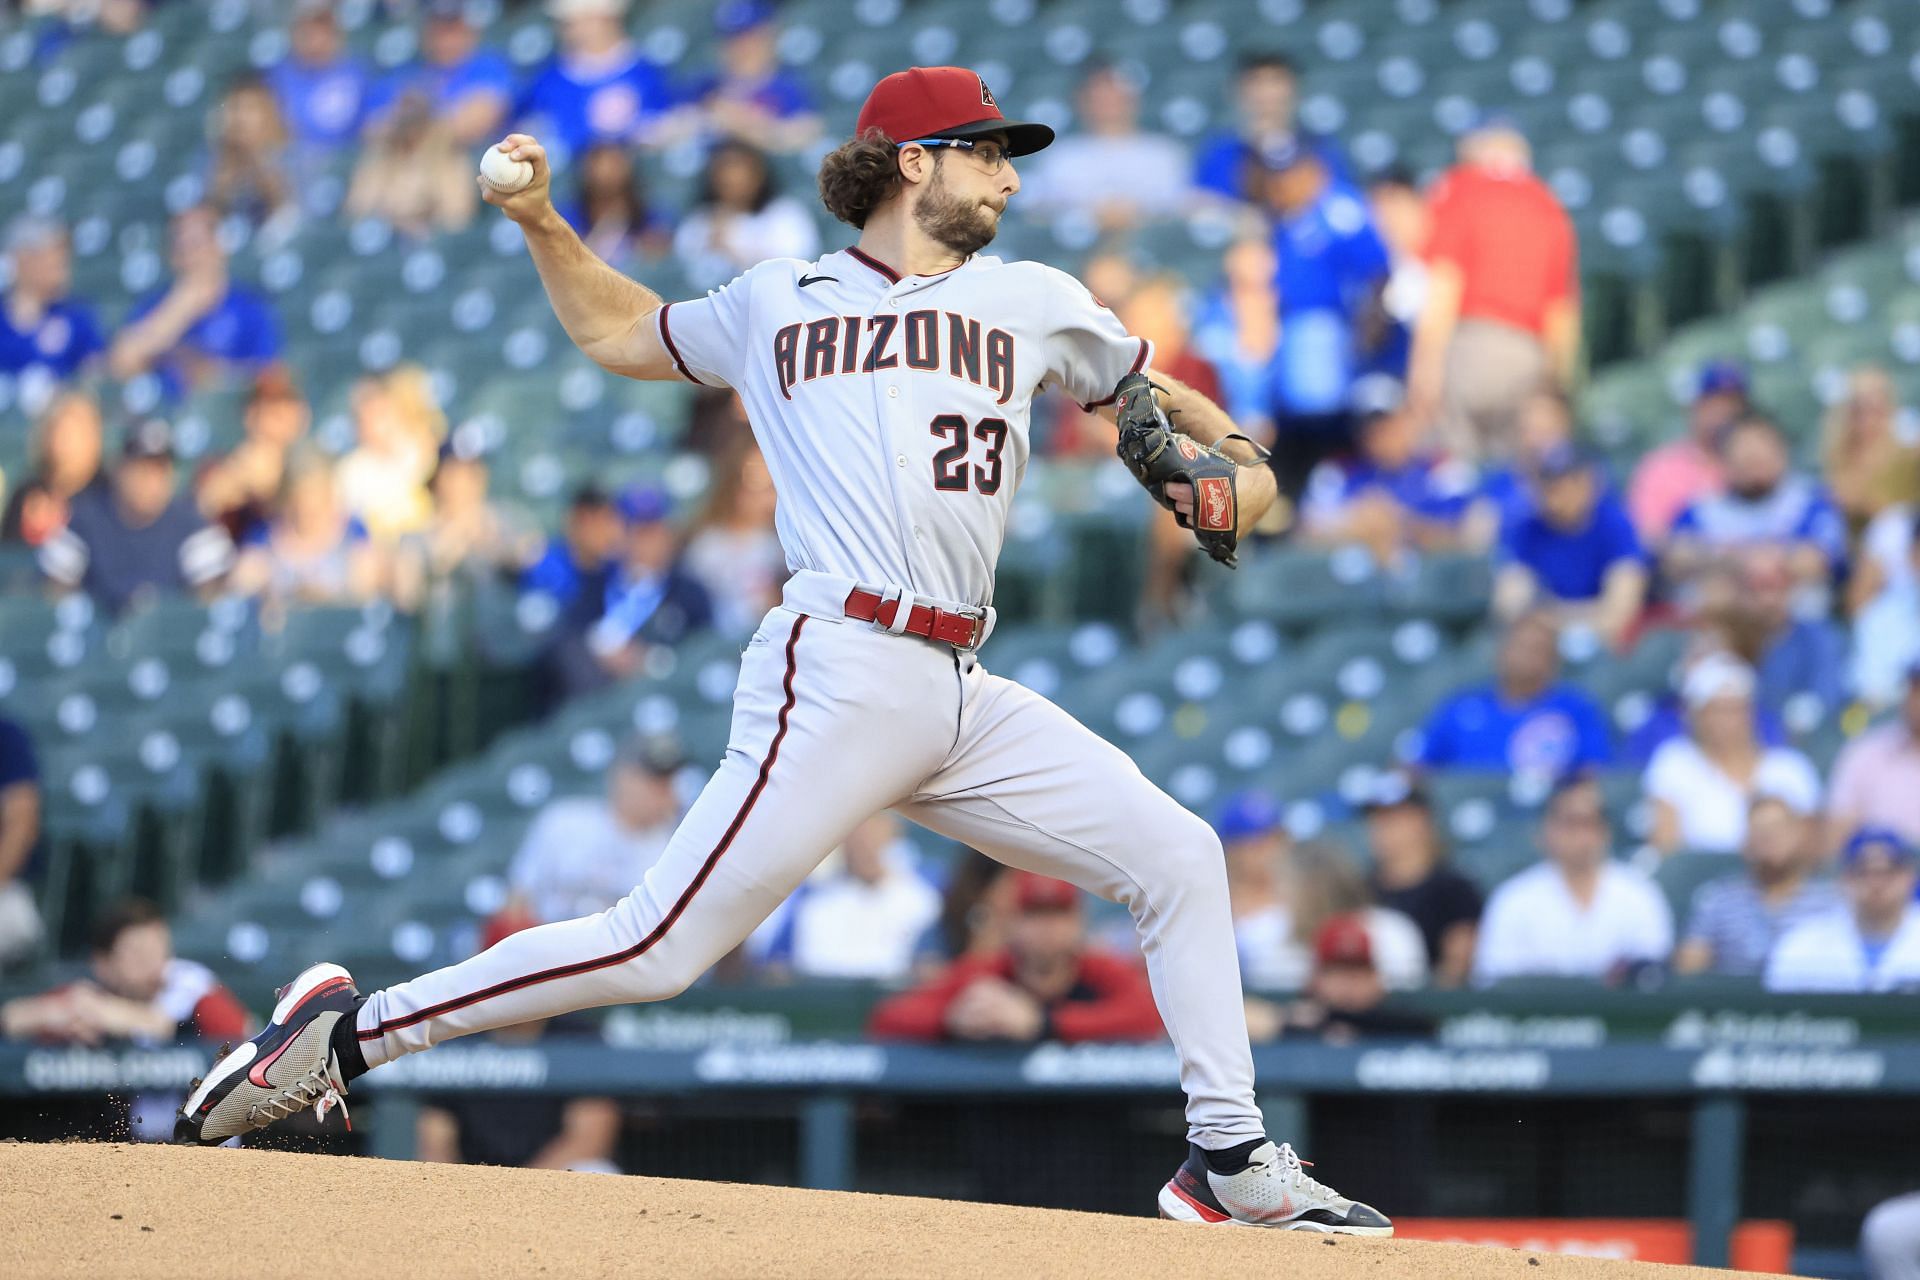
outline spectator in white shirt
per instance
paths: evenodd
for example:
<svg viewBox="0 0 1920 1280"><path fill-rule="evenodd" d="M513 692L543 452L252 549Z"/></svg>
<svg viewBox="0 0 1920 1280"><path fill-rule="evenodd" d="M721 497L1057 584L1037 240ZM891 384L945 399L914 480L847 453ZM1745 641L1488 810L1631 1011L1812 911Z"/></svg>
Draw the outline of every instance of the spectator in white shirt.
<svg viewBox="0 0 1920 1280"><path fill-rule="evenodd" d="M781 194L766 155L744 141L730 140L716 146L710 154L699 204L683 219L673 239L673 250L689 281L698 289L716 288L762 260L785 257L811 260L820 250L818 230L811 211L792 196Z"/></svg>
<svg viewBox="0 0 1920 1280"><path fill-rule="evenodd" d="M755 934L765 939L764 963L775 972L784 967L803 977L897 981L909 978L919 941L941 915L942 895L917 869L914 847L902 836L899 818L885 810L856 827L839 849L838 868L810 877Z"/></svg>
<svg viewBox="0 0 1920 1280"><path fill-rule="evenodd" d="M605 797L565 797L546 804L529 829L508 873L513 895L502 917L531 917L536 924L561 921L602 912L629 894L663 853L681 814L673 777L684 761L676 744L661 736L636 736L622 743L608 773Z"/></svg>
<svg viewBox="0 0 1920 1280"><path fill-rule="evenodd" d="M1576 777L1560 785L1549 800L1539 834L1544 861L1504 882L1492 895L1480 926L1473 978L1480 984L1527 976L1607 978L1637 964L1665 961L1673 945L1673 922L1665 897L1648 876L1610 858L1611 832L1600 787L1589 777Z"/></svg>
<svg viewBox="0 0 1920 1280"><path fill-rule="evenodd" d="M1842 854L1842 885L1849 907L1806 922L1787 932L1777 944L1765 970L1764 983L1768 991L1854 993L1920 989L1920 909L1914 903L1920 853L1894 831L1866 826L1852 836Z"/></svg>
<svg viewBox="0 0 1920 1280"><path fill-rule="evenodd" d="M1697 661L1682 680L1682 694L1689 713L1689 734L1668 740L1655 750L1643 778L1643 789L1653 806L1652 845L1665 855L1682 850L1735 854L1744 842L1747 814L1753 796L1776 795L1803 816L1818 811L1821 795L1819 776L1808 758L1791 748L1766 746L1756 735L1753 701L1754 671L1728 654L1711 653Z"/></svg>
<svg viewBox="0 0 1920 1280"><path fill-rule="evenodd" d="M1092 218L1103 229L1123 228L1145 219L1178 215L1186 208L1191 194L1186 180L1191 168L1185 147L1168 135L1139 129L1140 91L1129 75L1111 64L1099 64L1086 73L1076 94L1074 131L1062 135L1036 163L1025 198L1031 212L1048 215L1075 214ZM1160 180L1142 183L1139 174L1154 173Z"/></svg>

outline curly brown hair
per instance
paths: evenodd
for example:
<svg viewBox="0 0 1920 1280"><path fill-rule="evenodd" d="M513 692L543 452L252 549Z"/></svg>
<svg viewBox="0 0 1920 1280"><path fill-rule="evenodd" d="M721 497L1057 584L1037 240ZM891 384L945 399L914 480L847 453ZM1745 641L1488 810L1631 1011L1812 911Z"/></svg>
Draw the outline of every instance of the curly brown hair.
<svg viewBox="0 0 1920 1280"><path fill-rule="evenodd" d="M896 143L876 128L836 149L822 160L818 180L821 197L826 209L841 221L862 229L875 209L898 192L902 184Z"/></svg>

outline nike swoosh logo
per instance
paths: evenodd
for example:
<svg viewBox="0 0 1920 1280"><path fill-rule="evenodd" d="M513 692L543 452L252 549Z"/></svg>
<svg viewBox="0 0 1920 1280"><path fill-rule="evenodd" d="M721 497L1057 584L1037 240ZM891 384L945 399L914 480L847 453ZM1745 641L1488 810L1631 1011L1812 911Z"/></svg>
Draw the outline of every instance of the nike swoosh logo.
<svg viewBox="0 0 1920 1280"><path fill-rule="evenodd" d="M298 1038L298 1033L285 1042L269 1056L255 1064L248 1073L248 1080L253 1084L263 1089L272 1087L266 1073Z"/></svg>
<svg viewBox="0 0 1920 1280"><path fill-rule="evenodd" d="M838 282L838 278L821 275L803 275L797 282L798 287L803 288L815 283L824 282Z"/></svg>

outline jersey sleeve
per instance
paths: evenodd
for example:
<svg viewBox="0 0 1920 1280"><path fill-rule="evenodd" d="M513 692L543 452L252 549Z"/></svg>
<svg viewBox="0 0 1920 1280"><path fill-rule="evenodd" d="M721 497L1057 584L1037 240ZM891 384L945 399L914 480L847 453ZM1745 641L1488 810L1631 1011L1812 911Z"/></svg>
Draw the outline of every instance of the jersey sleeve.
<svg viewBox="0 0 1920 1280"><path fill-rule="evenodd" d="M1150 367L1153 347L1146 339L1131 336L1119 319L1082 284L1061 272L1049 272L1049 323L1046 338L1047 369L1043 384L1058 385L1089 411L1115 402L1114 388L1123 377Z"/></svg>
<svg viewBox="0 0 1920 1280"><path fill-rule="evenodd" d="M737 385L747 341L750 298L757 268L698 298L663 304L655 315L662 342L679 373L693 383L709 386Z"/></svg>

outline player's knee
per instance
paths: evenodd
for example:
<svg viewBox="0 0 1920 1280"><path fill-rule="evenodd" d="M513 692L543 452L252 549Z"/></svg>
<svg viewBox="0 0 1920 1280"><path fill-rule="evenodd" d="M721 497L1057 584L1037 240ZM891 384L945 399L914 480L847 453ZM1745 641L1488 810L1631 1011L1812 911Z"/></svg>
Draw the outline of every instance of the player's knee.
<svg viewBox="0 0 1920 1280"><path fill-rule="evenodd" d="M1170 810L1156 825L1156 864L1165 880L1180 886L1191 886L1210 883L1214 879L1224 880L1224 851L1220 840L1211 826L1184 808L1171 805Z"/></svg>

